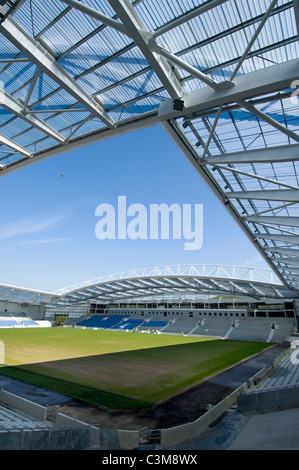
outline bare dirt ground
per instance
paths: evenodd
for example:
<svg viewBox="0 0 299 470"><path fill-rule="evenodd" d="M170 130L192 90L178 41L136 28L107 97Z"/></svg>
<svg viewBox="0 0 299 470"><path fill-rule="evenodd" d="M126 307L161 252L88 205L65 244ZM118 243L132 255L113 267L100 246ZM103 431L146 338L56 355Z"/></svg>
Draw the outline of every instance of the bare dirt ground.
<svg viewBox="0 0 299 470"><path fill-rule="evenodd" d="M110 411L75 400L62 405L54 405L48 407L48 420L54 423L57 413L62 413L85 423L90 424L106 429L136 430L145 427L152 429L163 429L190 422L195 420L205 413L209 406L216 404L233 391L234 389L206 381L160 404L149 410L131 411Z"/></svg>

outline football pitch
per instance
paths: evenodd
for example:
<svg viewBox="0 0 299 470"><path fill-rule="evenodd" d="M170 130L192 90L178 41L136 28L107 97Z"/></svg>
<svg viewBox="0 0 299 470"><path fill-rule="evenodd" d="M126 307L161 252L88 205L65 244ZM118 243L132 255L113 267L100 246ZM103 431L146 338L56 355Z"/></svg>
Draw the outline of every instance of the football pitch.
<svg viewBox="0 0 299 470"><path fill-rule="evenodd" d="M4 362L1 366L0 373L90 403L113 409L129 409L148 408L179 393L259 352L269 347L269 343L257 343L171 335L146 334L106 330L88 330L69 328L0 329L0 341L2 346Z"/></svg>

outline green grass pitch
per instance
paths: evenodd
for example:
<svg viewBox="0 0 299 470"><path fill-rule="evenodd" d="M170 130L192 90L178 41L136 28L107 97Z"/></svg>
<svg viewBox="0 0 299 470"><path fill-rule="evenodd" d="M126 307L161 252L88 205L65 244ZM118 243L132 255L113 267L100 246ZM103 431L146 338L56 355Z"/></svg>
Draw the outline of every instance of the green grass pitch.
<svg viewBox="0 0 299 470"><path fill-rule="evenodd" d="M26 328L22 329L0 329L0 337L3 347L4 363L0 372L22 380L84 401L114 409L129 409L148 408L184 390L217 373L230 367L270 346L269 343L258 343L169 335L146 334L114 331L88 330L69 328Z"/></svg>

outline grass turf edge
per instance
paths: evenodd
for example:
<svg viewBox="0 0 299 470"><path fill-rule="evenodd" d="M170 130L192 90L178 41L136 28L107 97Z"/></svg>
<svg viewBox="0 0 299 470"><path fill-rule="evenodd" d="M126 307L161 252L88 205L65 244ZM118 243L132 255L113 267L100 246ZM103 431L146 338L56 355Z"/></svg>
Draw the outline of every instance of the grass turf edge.
<svg viewBox="0 0 299 470"><path fill-rule="evenodd" d="M12 367L6 366L0 366L0 375L4 375L14 379L52 391L90 404L100 406L107 409L115 411L118 410L132 410L149 409L154 405L152 404L131 398L108 392L95 389L50 377L40 374L24 370L16 366Z"/></svg>

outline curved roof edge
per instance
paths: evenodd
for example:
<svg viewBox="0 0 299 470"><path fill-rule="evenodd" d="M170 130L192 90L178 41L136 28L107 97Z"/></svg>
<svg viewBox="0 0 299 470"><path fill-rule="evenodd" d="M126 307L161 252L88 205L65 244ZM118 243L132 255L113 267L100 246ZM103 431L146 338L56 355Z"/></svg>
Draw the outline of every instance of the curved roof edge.
<svg viewBox="0 0 299 470"><path fill-rule="evenodd" d="M52 304L67 305L78 303L95 301L104 303L111 302L141 301L157 299L199 298L205 295L218 295L232 297L248 297L256 300L267 299L287 300L288 299L299 298L299 292L288 289L275 279L275 276L271 270L238 266L206 265L181 265L163 266L139 269L111 275L74 285L68 288L61 289L55 292L48 292L0 284L0 301L4 301L32 305L48 305Z"/></svg>
<svg viewBox="0 0 299 470"><path fill-rule="evenodd" d="M188 276L217 277L232 279L256 281L271 283L276 284L282 283L272 270L268 269L233 265L207 264L177 264L135 269L101 277L75 284L55 291L53 293L61 295L91 286L111 281L116 281L125 279L138 278L153 276Z"/></svg>

